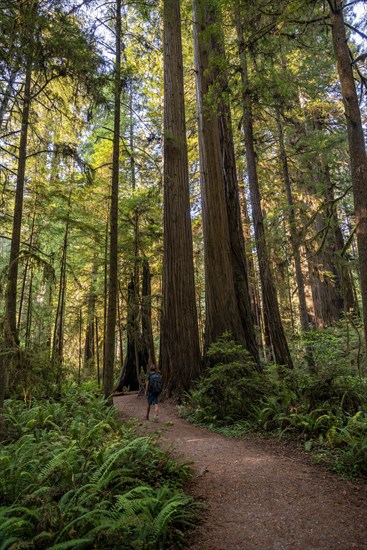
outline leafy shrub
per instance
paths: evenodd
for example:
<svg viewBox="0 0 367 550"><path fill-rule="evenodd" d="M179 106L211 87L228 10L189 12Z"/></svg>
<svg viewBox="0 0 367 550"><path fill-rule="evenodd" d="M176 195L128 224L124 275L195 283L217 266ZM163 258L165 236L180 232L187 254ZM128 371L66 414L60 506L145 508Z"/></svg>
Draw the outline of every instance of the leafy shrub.
<svg viewBox="0 0 367 550"><path fill-rule="evenodd" d="M204 377L197 382L188 399L186 414L190 415L192 419L198 422L214 423L217 425L232 424L240 420L245 420L253 417L255 405L264 394L264 384L265 380L262 374L258 372L257 368L252 358L245 349L237 344L226 334L211 346L207 354L212 366L208 367Z"/></svg>
<svg viewBox="0 0 367 550"><path fill-rule="evenodd" d="M5 549L18 547L58 549L67 548L115 548L120 546L127 550L134 549L164 548L174 541L177 547L182 539L182 530L193 523L194 502L179 489L189 474L188 467L179 466L148 437L137 437L130 426L121 424L117 419L116 411L93 393L72 386L59 402L34 402L32 407L23 403L10 401L6 402L7 439L0 453L0 547Z"/></svg>
<svg viewBox="0 0 367 550"><path fill-rule="evenodd" d="M190 393L184 414L192 420L206 425L212 429L230 435L237 435L250 430L271 432L280 436L286 435L301 438L307 451L313 449L338 471L354 475L366 475L367 425L367 379L358 377L346 360L340 364L323 365L311 373L303 367L285 370L273 365L266 367L263 372L259 373L245 350L226 335L211 346L208 353L211 365ZM334 346L338 340L331 330L320 340L320 351L327 348L325 341ZM340 350L330 350L328 354L340 353Z"/></svg>

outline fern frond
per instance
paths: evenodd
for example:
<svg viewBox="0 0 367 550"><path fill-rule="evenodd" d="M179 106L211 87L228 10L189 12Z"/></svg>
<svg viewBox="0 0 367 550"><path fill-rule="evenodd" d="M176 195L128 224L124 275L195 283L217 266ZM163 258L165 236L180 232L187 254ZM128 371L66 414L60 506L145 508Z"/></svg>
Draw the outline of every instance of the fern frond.
<svg viewBox="0 0 367 550"><path fill-rule="evenodd" d="M50 547L49 546L49 550L67 550L71 548L78 548L82 549L87 547L87 545L93 542L93 539L89 538L78 538L80 539L76 539L57 544Z"/></svg>

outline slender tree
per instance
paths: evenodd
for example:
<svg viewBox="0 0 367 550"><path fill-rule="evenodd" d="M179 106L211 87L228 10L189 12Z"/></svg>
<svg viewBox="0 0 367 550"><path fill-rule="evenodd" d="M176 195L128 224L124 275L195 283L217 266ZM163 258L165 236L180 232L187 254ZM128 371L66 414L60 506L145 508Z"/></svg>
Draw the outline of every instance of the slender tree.
<svg viewBox="0 0 367 550"><path fill-rule="evenodd" d="M282 324L274 280L272 275L267 247L257 170L257 166L253 135L253 126L252 103L249 81L244 37L243 24L240 14L239 4L237 4L235 14L238 45L240 60L243 91L243 126L245 139L247 167L248 172L254 229L263 301L265 323L271 343L276 363L292 368L293 364Z"/></svg>
<svg viewBox="0 0 367 550"><path fill-rule="evenodd" d="M104 357L104 394L107 399L112 395L114 378L115 342L117 303L118 246L118 206L119 172L120 136L120 114L121 92L121 0L116 0L116 12L115 35L116 42L115 59L114 102L114 122L113 145L112 175L111 190L110 219L109 276L108 299L108 306L106 326L105 350Z"/></svg>

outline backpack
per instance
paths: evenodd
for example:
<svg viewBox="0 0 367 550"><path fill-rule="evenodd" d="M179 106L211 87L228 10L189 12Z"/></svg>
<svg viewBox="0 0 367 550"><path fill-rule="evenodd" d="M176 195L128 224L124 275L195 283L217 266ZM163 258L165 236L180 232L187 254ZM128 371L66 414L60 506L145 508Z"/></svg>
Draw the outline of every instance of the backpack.
<svg viewBox="0 0 367 550"><path fill-rule="evenodd" d="M158 373L154 373L149 376L149 378L148 391L153 394L155 395L159 395L162 391L162 384L161 377Z"/></svg>

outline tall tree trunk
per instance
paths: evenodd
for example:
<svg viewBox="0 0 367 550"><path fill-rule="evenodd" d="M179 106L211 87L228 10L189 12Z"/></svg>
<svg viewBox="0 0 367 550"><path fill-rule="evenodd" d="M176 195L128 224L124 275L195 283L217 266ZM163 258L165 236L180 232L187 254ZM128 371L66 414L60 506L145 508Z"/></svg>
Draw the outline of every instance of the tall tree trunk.
<svg viewBox="0 0 367 550"><path fill-rule="evenodd" d="M358 313L358 306L356 301L352 277L350 267L347 260L343 257L344 251L344 237L339 223L334 192L334 188L328 163L321 157L321 177L325 185L326 211L326 222L328 226L328 230L326 236L329 259L332 269L335 273L335 280L337 288L337 295L339 314L343 312L347 313L352 311ZM319 129L322 129L321 123L318 124Z"/></svg>
<svg viewBox="0 0 367 550"><path fill-rule="evenodd" d="M149 265L147 258L143 258L143 265L142 288L142 304L141 308L142 316L142 349L141 353L142 357L142 362L145 367L151 367L152 365L156 366L156 362L152 326L152 320L151 316L152 312L151 301L152 301L151 292L151 275Z"/></svg>
<svg viewBox="0 0 367 550"><path fill-rule="evenodd" d="M23 97L23 104L19 150L15 201L13 223L11 244L7 282L6 301L6 320L9 332L8 337L9 344L12 341L17 344L19 343L17 331L16 320L17 288L19 257L22 217L26 162L27 156L27 146L29 122L29 115L31 100L31 79L33 63L32 55L29 55L27 62L26 69Z"/></svg>
<svg viewBox="0 0 367 550"><path fill-rule="evenodd" d="M6 286L5 301L5 311L2 323L2 328L0 356L0 416L3 406L5 393L6 375L6 366L9 362L9 352L14 355L14 351L19 345L16 314L17 298L18 267L19 259L23 204L28 135L29 121L29 116L31 101L31 80L33 64L33 55L32 38L30 38L30 45L26 64L23 97L19 150L14 211L9 264Z"/></svg>
<svg viewBox="0 0 367 550"><path fill-rule="evenodd" d="M139 339L139 335L136 334L136 322L135 299L134 278L132 275L128 288L127 311L127 317L126 336L127 344L124 365L120 372L118 384L114 390L120 392L125 387L129 388L130 391L138 390L140 389L139 374L137 370L137 366L140 362L136 355L139 354L138 347Z"/></svg>
<svg viewBox="0 0 367 550"><path fill-rule="evenodd" d="M95 329L96 305L97 296L96 291L97 263L97 255L95 254L93 261L91 273L91 280L89 292L87 300L87 320L85 337L84 356L84 370L94 369L95 357Z"/></svg>
<svg viewBox="0 0 367 550"><path fill-rule="evenodd" d="M299 304L299 311L301 328L306 333L309 329L309 324L307 307L303 274L302 269L300 249L300 242L298 234L295 209L288 166L288 161L281 118L281 111L279 107L276 107L276 119L278 134L279 148L279 152L287 201L289 209L288 212L288 220L290 236L290 241L294 262L297 287L297 292Z"/></svg>
<svg viewBox="0 0 367 550"><path fill-rule="evenodd" d="M33 289L33 282L34 270L32 266L30 269L30 277L28 293L27 308L26 324L25 341L25 347L30 349L31 341L32 318Z"/></svg>
<svg viewBox="0 0 367 550"><path fill-rule="evenodd" d="M69 197L69 205L68 216L65 228L61 264L59 288L57 308L56 309L52 347L52 356L51 360L52 364L56 370L56 383L59 390L61 390L62 376L63 351L64 331L65 305L67 277L66 267L68 246L69 228L70 223L69 219L70 213L71 191Z"/></svg>
<svg viewBox="0 0 367 550"><path fill-rule="evenodd" d="M188 389L193 379L199 375L201 358L200 354L197 313L195 294L191 221L185 115L181 30L180 0L164 0L164 246L163 259L161 337L160 360L166 391L169 395Z"/></svg>
<svg viewBox="0 0 367 550"><path fill-rule="evenodd" d="M100 387L101 382L100 365L99 344L99 328L98 317L96 314L95 321L95 349L96 353L97 373L97 379L98 387Z"/></svg>
<svg viewBox="0 0 367 550"><path fill-rule="evenodd" d="M226 197L226 186L223 169L223 162L219 126L218 112L210 96L217 83L217 70L213 63L214 52L211 33L208 33L208 28L219 20L217 2L209 0L194 0L194 41L198 114L199 122L199 147L200 157L204 243L206 320L204 349L207 350L211 343L226 332L231 332L236 341L246 346L246 334L236 292L235 275L232 262L233 256Z"/></svg>
<svg viewBox="0 0 367 550"><path fill-rule="evenodd" d="M248 275L248 269L245 252L245 245L241 215L238 184L230 108L227 100L221 91L218 101L218 120L221 149L229 232L231 247L231 259L236 297L245 338L245 347L259 364L259 356L254 327L254 321L250 298ZM221 9L217 9L214 15L217 29L212 34L212 51L217 58L220 66L215 77L216 82L220 85L220 90L228 90L228 78L226 72L226 57L222 27Z"/></svg>
<svg viewBox="0 0 367 550"><path fill-rule="evenodd" d="M352 181L354 200L354 210L359 260L359 270L361 289L366 352L367 358L367 157L362 122L348 47L343 16L343 0L329 0L333 44L344 104L347 127Z"/></svg>
<svg viewBox="0 0 367 550"><path fill-rule="evenodd" d="M109 213L107 213L107 217L105 227L104 257L104 282L103 305L103 343L102 358L103 356L102 365L102 377L103 379L104 367L104 361L106 346L107 324L108 297L108 257L109 235ZM107 211L108 209L109 203L107 203Z"/></svg>
<svg viewBox="0 0 367 550"><path fill-rule="evenodd" d="M121 308L120 299L118 296L117 304L118 326L119 344L120 366L120 373L123 368L124 360L123 339L123 328L122 321Z"/></svg>
<svg viewBox="0 0 367 550"><path fill-rule="evenodd" d="M115 349L116 315L117 305L117 279L118 257L118 204L119 170L120 132L120 112L121 90L121 0L116 0L116 23L115 28L116 46L115 71L114 124L113 151L112 169L110 223L110 242L109 275L108 310L107 315L106 338L104 361L104 394L107 399L112 395L113 388Z"/></svg>
<svg viewBox="0 0 367 550"><path fill-rule="evenodd" d="M262 292L265 322L270 338L275 360L279 364L292 368L293 365L281 320L277 296L269 259L266 242L264 225L257 171L256 156L254 147L252 111L251 98L249 88L247 64L243 35L243 25L241 20L239 7L237 4L237 13L235 13L237 36L241 67L241 75L243 87L243 123L246 151L247 168L249 180L255 237L259 266L259 270Z"/></svg>
<svg viewBox="0 0 367 550"><path fill-rule="evenodd" d="M17 326L17 330L19 334L22 315L23 310L23 306L25 294L25 290L26 286L30 260L28 255L24 269L23 276L22 286L20 295L18 315ZM33 244L34 236L34 231L36 214L37 202L37 197L36 197L32 219L30 236L29 241L29 252L31 252Z"/></svg>
<svg viewBox="0 0 367 550"><path fill-rule="evenodd" d="M288 206L288 220L290 236L290 242L294 261L299 307L300 324L303 332L306 333L310 330L309 315L307 307L304 279L301 260L300 245L300 240L297 226L296 215L293 198L291 183L288 166L288 160L281 118L281 108L276 106L276 120L278 133L279 147L279 152ZM315 363L311 347L307 343L305 349L307 363L310 369L314 371Z"/></svg>

